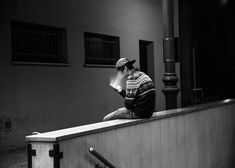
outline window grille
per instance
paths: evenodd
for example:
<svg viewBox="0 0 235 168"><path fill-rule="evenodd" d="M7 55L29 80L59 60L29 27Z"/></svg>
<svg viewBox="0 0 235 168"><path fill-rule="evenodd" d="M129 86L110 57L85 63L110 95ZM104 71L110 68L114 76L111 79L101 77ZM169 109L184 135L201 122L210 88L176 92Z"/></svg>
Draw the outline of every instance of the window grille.
<svg viewBox="0 0 235 168"><path fill-rule="evenodd" d="M64 28L60 28L37 24L18 21L11 21L12 44L12 59L13 63L39 64L67 64L68 60L66 52L66 31Z"/></svg>
<svg viewBox="0 0 235 168"><path fill-rule="evenodd" d="M86 32L84 33L85 53L85 66L107 66L107 67L111 66L113 67L118 59L120 58L119 43L119 37L111 36Z"/></svg>

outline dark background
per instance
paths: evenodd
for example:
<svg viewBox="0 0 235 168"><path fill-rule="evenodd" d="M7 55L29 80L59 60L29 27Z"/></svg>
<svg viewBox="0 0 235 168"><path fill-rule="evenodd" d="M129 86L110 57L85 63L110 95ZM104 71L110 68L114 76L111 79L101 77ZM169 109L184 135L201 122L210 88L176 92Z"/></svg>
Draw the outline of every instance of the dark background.
<svg viewBox="0 0 235 168"><path fill-rule="evenodd" d="M235 42L234 44L235 30L234 9L235 7L234 2L227 0L206 0L208 1L200 0L180 0L179 3L180 27L181 49L181 66L182 98L182 105L189 105L192 98L192 93L190 93L193 88L202 88L204 96L203 100L204 102L217 100L227 98L232 98L235 96L234 85L235 85L234 80L235 62ZM196 82L194 82L193 65L193 61L192 57L193 53L193 47L195 52Z"/></svg>

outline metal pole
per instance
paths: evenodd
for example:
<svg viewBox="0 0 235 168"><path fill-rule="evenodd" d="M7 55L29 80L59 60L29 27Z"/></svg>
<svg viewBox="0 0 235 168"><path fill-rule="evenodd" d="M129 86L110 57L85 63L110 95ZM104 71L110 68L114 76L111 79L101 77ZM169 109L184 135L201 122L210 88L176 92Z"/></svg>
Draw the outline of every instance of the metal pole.
<svg viewBox="0 0 235 168"><path fill-rule="evenodd" d="M114 166L100 154L93 148L91 146L89 149L89 152L93 155L103 163L105 163L103 164L110 168L115 168L115 166Z"/></svg>
<svg viewBox="0 0 235 168"><path fill-rule="evenodd" d="M192 52L193 60L193 88L194 88L198 87L196 85L196 68L195 55L195 49L194 46L192 50L194 51L192 51L193 53Z"/></svg>
<svg viewBox="0 0 235 168"><path fill-rule="evenodd" d="M196 57L195 48L194 46L192 50L193 64L193 82L192 97L192 104L198 104L202 102L204 96L203 95L203 89L201 88L197 88L197 81L196 66Z"/></svg>
<svg viewBox="0 0 235 168"><path fill-rule="evenodd" d="M177 107L177 95L179 91L179 89L177 86L178 79L175 72L175 51L174 24L174 15L173 17L174 9L174 5L173 0L162 0L163 20L163 26L164 32L163 30L164 35L163 40L163 58L165 66L165 71L163 79L163 81L165 85L162 91L165 95L166 101L166 109L178 108Z"/></svg>

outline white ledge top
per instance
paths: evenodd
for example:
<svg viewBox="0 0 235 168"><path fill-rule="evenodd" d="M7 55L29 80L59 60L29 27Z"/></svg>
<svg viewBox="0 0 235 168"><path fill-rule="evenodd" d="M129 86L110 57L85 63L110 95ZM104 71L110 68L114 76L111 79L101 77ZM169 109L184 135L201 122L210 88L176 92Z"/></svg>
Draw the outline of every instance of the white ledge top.
<svg viewBox="0 0 235 168"><path fill-rule="evenodd" d="M141 123L160 119L185 114L199 111L205 109L212 108L225 105L228 104L235 103L235 99L227 99L225 100L219 101L203 104L192 106L187 107L168 110L156 112L153 115L150 119L119 119L108 121L101 122L85 125L69 128L54 131L32 135L26 136L26 141L43 142L56 142L64 140L82 136L94 133L106 131L104 130L110 130L116 128L124 127Z"/></svg>

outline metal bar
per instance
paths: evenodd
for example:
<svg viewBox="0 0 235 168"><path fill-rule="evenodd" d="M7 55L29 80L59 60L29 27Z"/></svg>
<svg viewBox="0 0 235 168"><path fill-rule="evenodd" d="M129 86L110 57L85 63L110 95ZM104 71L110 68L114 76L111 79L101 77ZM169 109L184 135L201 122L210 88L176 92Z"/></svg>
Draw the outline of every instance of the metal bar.
<svg viewBox="0 0 235 168"><path fill-rule="evenodd" d="M102 163L110 168L115 168L115 166L114 166L100 154L96 151L95 150L94 148L90 147L89 150L90 153L102 162Z"/></svg>
<svg viewBox="0 0 235 168"><path fill-rule="evenodd" d="M32 156L36 156L36 150L34 150L33 151L32 146L33 145L29 144L27 146L28 152L27 150L28 154L28 168L32 168Z"/></svg>
<svg viewBox="0 0 235 168"><path fill-rule="evenodd" d="M197 88L196 84L197 86L196 79L196 64L195 60L196 62L195 58L196 60L195 55L195 50L194 46L192 50L193 62L193 88Z"/></svg>
<svg viewBox="0 0 235 168"><path fill-rule="evenodd" d="M49 156L52 157L53 157L54 161L54 168L60 168L60 159L63 158L63 152L60 152L59 144L54 144L53 146L53 150L49 150Z"/></svg>

